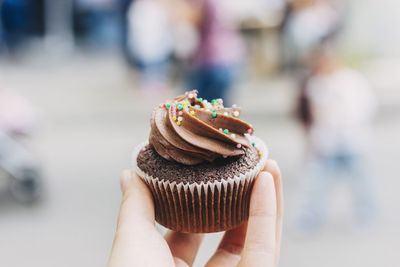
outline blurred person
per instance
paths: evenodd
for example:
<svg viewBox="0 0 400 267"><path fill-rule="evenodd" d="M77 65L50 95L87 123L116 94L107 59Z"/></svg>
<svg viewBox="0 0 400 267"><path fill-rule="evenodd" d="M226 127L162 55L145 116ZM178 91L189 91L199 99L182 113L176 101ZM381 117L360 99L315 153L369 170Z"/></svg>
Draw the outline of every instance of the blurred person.
<svg viewBox="0 0 400 267"><path fill-rule="evenodd" d="M307 58L315 47L323 43L332 42L342 27L343 11L341 1L337 0L289 0L286 9L283 24L282 26L286 36L285 59L285 63L289 69L295 69L298 67L303 67Z"/></svg>
<svg viewBox="0 0 400 267"><path fill-rule="evenodd" d="M128 14L129 8L131 4L134 0L118 0L119 21L121 30L120 42L120 46L122 53L123 56L129 66L134 67L135 63L133 58L129 49L128 40L129 27L128 26Z"/></svg>
<svg viewBox="0 0 400 267"><path fill-rule="evenodd" d="M369 84L362 74L354 70L339 64L334 53L326 47L319 47L313 51L312 55L309 59L310 75L303 81L299 102L298 113L307 137L307 150L306 175L308 180L306 184L305 201L300 220L300 230L311 231L319 228L323 222L325 216L327 201L332 188L340 181L346 181L350 187L354 202L355 220L360 224L369 224L373 218L375 210L372 190L370 186L370 180L366 158L371 132L371 122L374 114L376 103ZM341 180L342 175L345 180Z"/></svg>
<svg viewBox="0 0 400 267"><path fill-rule="evenodd" d="M163 91L167 88L166 84L170 58L172 51L172 38L170 17L167 10L168 0L136 0L131 3L128 12L128 46L140 76L139 77L140 87L145 93L149 93L152 97Z"/></svg>
<svg viewBox="0 0 400 267"><path fill-rule="evenodd" d="M186 0L190 2L193 8L191 18L193 23L198 31L198 46L194 53L189 81L190 87L197 89L201 97L207 99L216 99L218 98L229 99L228 93L232 86L239 68L243 60L244 54L244 43L233 18L232 12L230 11L229 2L217 0Z"/></svg>
<svg viewBox="0 0 400 267"><path fill-rule="evenodd" d="M192 266L203 237L203 234L191 234L168 231L165 236L161 235L155 225L154 205L151 192L136 174L129 170L124 172L121 178L121 186L123 198L120 209L116 232L110 258L107 267L138 266ZM263 170L256 179L252 192L250 203L250 213L248 222L243 224L237 228L226 231L215 253L211 256L206 265L208 267L239 266L254 267L258 266L271 267L277 266L279 260L283 210L281 176L278 165L274 161L268 160Z"/></svg>
<svg viewBox="0 0 400 267"><path fill-rule="evenodd" d="M3 40L6 51L12 55L14 55L27 45L30 37L38 36L41 37L45 34L44 24L45 17L44 15L45 11L44 0L4 0L0 2L0 42Z"/></svg>
<svg viewBox="0 0 400 267"><path fill-rule="evenodd" d="M36 157L27 147L22 141L22 137L26 137L31 135L36 121L36 116L33 108L27 100L18 94L5 90L0 90L0 169L8 175L9 181L9 188L13 196L18 200L27 203L34 201L39 197L41 184L40 169ZM5 179L1 175L0 179Z"/></svg>
<svg viewBox="0 0 400 267"><path fill-rule="evenodd" d="M73 26L75 35L78 42L80 44L88 45L92 47L103 47L107 45L111 45L117 41L117 14L118 16L117 5L114 0L74 0L73 4Z"/></svg>
<svg viewBox="0 0 400 267"><path fill-rule="evenodd" d="M25 39L28 32L29 16L29 6L27 1L23 0L4 0L0 2L0 16L2 28L2 38L6 48L7 52L14 53L18 51L23 44Z"/></svg>

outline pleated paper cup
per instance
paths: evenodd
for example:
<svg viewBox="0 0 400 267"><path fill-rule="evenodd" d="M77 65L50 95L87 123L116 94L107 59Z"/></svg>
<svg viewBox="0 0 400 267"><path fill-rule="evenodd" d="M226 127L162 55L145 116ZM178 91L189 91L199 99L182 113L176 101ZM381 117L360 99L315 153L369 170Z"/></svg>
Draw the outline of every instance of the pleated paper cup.
<svg viewBox="0 0 400 267"><path fill-rule="evenodd" d="M249 211L250 195L255 178L262 169L268 156L266 147L263 141L256 137L252 137L256 143L256 147L262 152L258 163L250 170L243 174L218 181L195 183L173 182L163 179L161 180L143 171L137 166L136 159L138 154L147 144L147 142L140 145L135 149L133 156L135 171L139 176L147 185L151 191L154 200L155 208L155 218L158 223L170 229L178 232L193 233L206 233L224 231L237 227L248 219L249 215Z"/></svg>

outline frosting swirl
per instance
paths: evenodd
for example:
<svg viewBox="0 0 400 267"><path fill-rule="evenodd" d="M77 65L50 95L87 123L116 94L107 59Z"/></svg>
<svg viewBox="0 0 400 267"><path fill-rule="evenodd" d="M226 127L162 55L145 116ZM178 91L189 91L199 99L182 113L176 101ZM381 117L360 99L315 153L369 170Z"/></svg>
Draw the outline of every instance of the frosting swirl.
<svg viewBox="0 0 400 267"><path fill-rule="evenodd" d="M175 161L187 165L195 165L205 161L211 162L217 158L224 157L236 156L244 154L245 150L252 147L247 135L252 134L254 130L251 125L238 118L240 114L240 109L235 106L228 108L224 107L222 99L214 99L210 102L197 97L197 91L194 90L177 97L171 102L167 102L161 105L154 110L151 118L151 129L149 142L159 155L168 160Z"/></svg>

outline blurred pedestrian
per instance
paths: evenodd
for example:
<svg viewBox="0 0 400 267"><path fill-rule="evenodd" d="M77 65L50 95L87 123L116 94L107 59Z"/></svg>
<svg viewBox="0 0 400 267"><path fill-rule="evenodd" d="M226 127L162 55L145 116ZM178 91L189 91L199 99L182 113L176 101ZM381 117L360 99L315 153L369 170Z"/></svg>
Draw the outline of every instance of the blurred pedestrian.
<svg viewBox="0 0 400 267"><path fill-rule="evenodd" d="M284 18L283 26L285 33L286 44L285 49L285 56L284 60L287 68L295 70L299 67L304 67L305 61L315 47L323 43L332 42L341 28L343 16L342 6L339 0L289 0L287 6Z"/></svg>
<svg viewBox="0 0 400 267"><path fill-rule="evenodd" d="M366 80L359 72L339 64L333 52L325 48L317 48L309 59L310 74L304 82L299 103L299 116L306 130L306 135L308 139L307 174L308 183L306 183L305 202L300 220L300 226L302 230L313 230L320 226L325 216L327 202L329 194L335 184L340 181L340 177L346 177L346 182L350 185L354 201L356 220L360 223L368 223L374 216L374 207L373 194L370 184L368 165L365 158L371 133L370 128L375 106L375 100L371 92L370 86Z"/></svg>
<svg viewBox="0 0 400 267"><path fill-rule="evenodd" d="M75 37L78 44L87 45L96 48L110 46L116 42L118 33L116 29L117 27L117 20L118 14L117 9L117 5L114 0L73 0L73 25Z"/></svg>
<svg viewBox="0 0 400 267"><path fill-rule="evenodd" d="M229 6L224 5L225 1L213 0L187 0L191 1L194 8L197 12L198 16L191 16L196 19L193 22L199 33L199 43L194 55L192 66L192 72L190 76L190 87L198 90L200 96L206 99L216 99L218 98L229 99L227 96L233 84L235 76L242 62L244 54L244 44L231 13L229 11Z"/></svg>
<svg viewBox="0 0 400 267"><path fill-rule="evenodd" d="M168 2L165 0L136 0L131 3L128 12L128 46L140 76L139 75L140 88L144 91L151 91L155 93L154 95L167 88L166 84L170 58L172 51L172 37L170 20L167 8Z"/></svg>

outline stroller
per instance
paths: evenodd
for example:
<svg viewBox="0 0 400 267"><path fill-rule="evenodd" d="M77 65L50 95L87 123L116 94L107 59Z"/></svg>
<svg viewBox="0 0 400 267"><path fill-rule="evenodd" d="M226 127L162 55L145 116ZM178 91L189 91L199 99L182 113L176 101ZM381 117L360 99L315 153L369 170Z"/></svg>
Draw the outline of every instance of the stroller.
<svg viewBox="0 0 400 267"><path fill-rule="evenodd" d="M22 141L25 137L30 137L34 120L34 112L28 101L14 93L0 90L0 193L8 192L16 200L23 203L30 203L35 202L39 198L42 186L39 164L35 156Z"/></svg>

